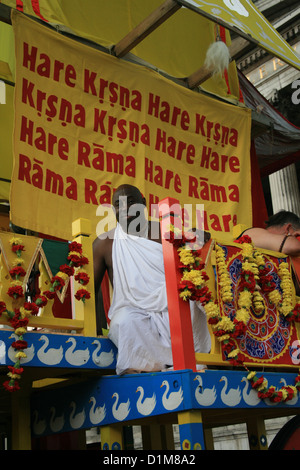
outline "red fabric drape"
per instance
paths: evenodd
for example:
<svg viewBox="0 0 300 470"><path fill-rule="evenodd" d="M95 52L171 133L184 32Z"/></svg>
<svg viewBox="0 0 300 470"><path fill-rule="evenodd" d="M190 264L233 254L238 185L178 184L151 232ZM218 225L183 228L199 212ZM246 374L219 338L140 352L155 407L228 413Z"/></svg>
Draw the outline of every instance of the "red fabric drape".
<svg viewBox="0 0 300 470"><path fill-rule="evenodd" d="M109 280L108 273L106 272L102 281L101 286L102 295L103 301L103 305L107 322L109 324L108 312L110 307L110 297L109 284Z"/></svg>

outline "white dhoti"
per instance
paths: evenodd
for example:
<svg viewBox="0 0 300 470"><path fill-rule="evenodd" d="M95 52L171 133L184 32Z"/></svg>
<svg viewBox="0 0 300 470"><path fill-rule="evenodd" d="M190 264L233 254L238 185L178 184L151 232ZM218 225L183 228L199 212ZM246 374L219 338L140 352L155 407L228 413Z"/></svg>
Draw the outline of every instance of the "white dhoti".
<svg viewBox="0 0 300 470"><path fill-rule="evenodd" d="M162 248L160 244L144 238L126 234L117 223L112 250L113 276L114 290L112 304L108 314L110 319L109 336L118 349L116 373L121 374L130 369L147 371L160 370L173 365L165 278ZM195 352L210 352L210 336L208 331L205 313L202 308L191 302L191 310Z"/></svg>

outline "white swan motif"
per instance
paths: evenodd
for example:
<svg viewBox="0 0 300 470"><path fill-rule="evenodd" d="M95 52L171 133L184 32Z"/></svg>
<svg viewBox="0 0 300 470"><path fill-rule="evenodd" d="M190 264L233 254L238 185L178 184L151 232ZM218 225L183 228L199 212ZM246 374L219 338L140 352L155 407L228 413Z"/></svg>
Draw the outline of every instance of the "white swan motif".
<svg viewBox="0 0 300 470"><path fill-rule="evenodd" d="M250 384L246 377L243 377L241 381L246 383L245 384L243 391L243 399L247 405L248 404L250 406L255 406L261 401L258 395L257 391L255 391L252 387L249 392L248 388L249 389Z"/></svg>
<svg viewBox="0 0 300 470"><path fill-rule="evenodd" d="M76 347L77 343L76 344L76 339L72 337L71 337L65 342L70 343L68 342L72 343L71 345L66 352L65 357L66 361L70 364L76 366L80 366L85 364L88 362L90 355L88 347L84 350L80 350L74 351Z"/></svg>
<svg viewBox="0 0 300 470"><path fill-rule="evenodd" d="M112 408L112 413L115 419L119 421L123 421L128 415L130 411L130 403L129 398L126 403L121 403L118 405L119 398L119 394L115 392L112 397L116 399Z"/></svg>
<svg viewBox="0 0 300 470"><path fill-rule="evenodd" d="M195 396L196 400L200 405L205 406L210 406L215 402L216 398L216 390L214 385L213 388L207 388L203 389L203 384L202 377L198 374L194 379L194 381L198 381L199 385L197 387L195 391Z"/></svg>
<svg viewBox="0 0 300 470"><path fill-rule="evenodd" d="M183 400L183 392L181 386L179 390L175 392L171 392L167 398L167 396L170 386L168 381L164 380L161 385L161 387L166 387L166 389L163 395L162 402L165 409L169 410L173 410L179 407L179 406Z"/></svg>
<svg viewBox="0 0 300 470"><path fill-rule="evenodd" d="M92 359L93 363L99 367L107 367L113 363L114 359L114 353L112 348L109 352L102 351L100 354L98 354L101 348L101 343L99 340L95 340L91 343L97 345L97 346L92 355Z"/></svg>
<svg viewBox="0 0 300 470"><path fill-rule="evenodd" d="M64 414L61 414L63 415L57 417L55 416L56 412L55 408L53 407L51 407L50 412L51 416L50 421L50 427L53 432L58 432L62 430L64 426L65 422Z"/></svg>
<svg viewBox="0 0 300 470"><path fill-rule="evenodd" d="M106 415L106 409L105 405L96 407L96 401L95 397L91 397L89 401L92 404L89 415L89 418L92 424L96 425L103 421Z"/></svg>
<svg viewBox="0 0 300 470"><path fill-rule="evenodd" d="M236 389L230 389L227 391L228 384L228 380L226 376L222 376L222 377L219 382L223 381L225 382L221 394L221 398L222 402L228 406L232 407L236 406L240 403L241 399L241 392L239 387Z"/></svg>
<svg viewBox="0 0 300 470"><path fill-rule="evenodd" d="M292 398L292 399L285 402L288 405L295 405L298 401L298 391L296 395L296 396ZM284 384L283 385L283 386L287 386L286 380L283 378L281 378L280 383Z"/></svg>
<svg viewBox="0 0 300 470"><path fill-rule="evenodd" d="M144 398L144 390L142 386L138 386L136 392L140 392L140 395L137 402L137 409L139 413L145 416L150 415L153 411L156 405L156 397L155 392L152 397L148 397Z"/></svg>
<svg viewBox="0 0 300 470"><path fill-rule="evenodd" d="M35 354L35 349L33 344L28 348L27 348L22 351L26 354L26 358L21 358L20 361L21 365L29 362L32 360ZM13 362L15 362L16 358L15 357L17 351L11 346L10 346L8 350L8 355L9 359ZM13 339L17 340L19 339L18 336L13 333L13 334L9 336L9 339L15 338Z"/></svg>
<svg viewBox="0 0 300 470"><path fill-rule="evenodd" d="M56 365L60 363L62 361L63 357L63 348L61 345L59 349L52 348L50 348L46 351L44 351L48 348L49 344L49 339L46 335L42 335L39 339L39 341L44 341L44 343L38 351L37 354L38 359L43 363L47 365Z"/></svg>
<svg viewBox="0 0 300 470"><path fill-rule="evenodd" d="M84 408L82 411L75 414L76 410L76 404L73 400L70 405L70 406L72 409L69 420L70 422L71 427L74 429L78 429L82 427L84 423L86 416Z"/></svg>
<svg viewBox="0 0 300 470"><path fill-rule="evenodd" d="M46 421L43 419L39 420L38 418L39 418L37 410L36 409L33 413L33 420L34 418L33 425L33 430L35 435L40 435L44 433L46 429Z"/></svg>

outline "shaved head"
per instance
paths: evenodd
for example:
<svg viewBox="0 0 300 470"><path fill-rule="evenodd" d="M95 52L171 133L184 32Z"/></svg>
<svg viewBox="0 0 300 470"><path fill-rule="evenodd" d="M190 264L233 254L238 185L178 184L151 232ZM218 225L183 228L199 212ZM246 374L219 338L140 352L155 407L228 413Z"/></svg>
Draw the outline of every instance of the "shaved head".
<svg viewBox="0 0 300 470"><path fill-rule="evenodd" d="M132 185L124 184L118 187L114 193L112 200L113 206L114 207L117 220L125 232L138 235L148 222L145 217L144 211L146 206L146 202L145 199L138 188Z"/></svg>
<svg viewBox="0 0 300 470"><path fill-rule="evenodd" d="M113 195L112 202L115 207L115 203L119 198L121 196L125 196L129 197L130 196L136 199L136 203L145 204L145 200L142 195L139 189L136 187L132 185L126 184L124 184L119 186L116 190Z"/></svg>

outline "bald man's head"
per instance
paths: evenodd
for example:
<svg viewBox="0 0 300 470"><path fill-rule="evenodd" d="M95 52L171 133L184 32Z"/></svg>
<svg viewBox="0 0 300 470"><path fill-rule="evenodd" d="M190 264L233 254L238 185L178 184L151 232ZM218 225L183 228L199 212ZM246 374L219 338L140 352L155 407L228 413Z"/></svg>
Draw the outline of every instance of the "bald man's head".
<svg viewBox="0 0 300 470"><path fill-rule="evenodd" d="M132 185L124 184L118 187L114 193L112 200L113 206L114 207L117 220L125 231L134 235L139 235L140 232L147 223L144 212L146 205L145 199L138 188Z"/></svg>

